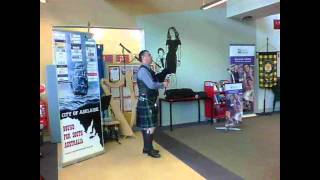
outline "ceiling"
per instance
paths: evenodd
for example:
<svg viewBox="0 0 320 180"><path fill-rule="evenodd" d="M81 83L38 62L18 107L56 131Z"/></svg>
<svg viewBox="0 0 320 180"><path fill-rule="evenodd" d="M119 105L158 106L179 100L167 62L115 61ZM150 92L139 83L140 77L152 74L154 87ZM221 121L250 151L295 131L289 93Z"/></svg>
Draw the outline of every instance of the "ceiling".
<svg viewBox="0 0 320 180"><path fill-rule="evenodd" d="M190 10L200 10L200 8L201 4L202 6L203 0L104 0L105 2L114 7L131 15L138 16L140 15L153 14L169 12L185 11ZM211 0L205 0L205 2L209 2Z"/></svg>
<svg viewBox="0 0 320 180"><path fill-rule="evenodd" d="M213 0L103 0L107 3L114 8L126 13L126 14L134 16L138 16L150 14L154 14L170 12L188 11L193 10L200 10L200 7L205 3L211 2ZM280 3L275 3L275 4L251 11L243 13L231 18L237 19L241 19L246 16L252 16L254 19L280 13ZM218 6L226 6L226 2Z"/></svg>
<svg viewBox="0 0 320 180"><path fill-rule="evenodd" d="M256 19L280 13L280 1L279 3L275 3L267 6L262 7L262 8L255 9L251 11L246 12L232 17L231 18L237 19L241 19L246 16L252 16L253 19Z"/></svg>

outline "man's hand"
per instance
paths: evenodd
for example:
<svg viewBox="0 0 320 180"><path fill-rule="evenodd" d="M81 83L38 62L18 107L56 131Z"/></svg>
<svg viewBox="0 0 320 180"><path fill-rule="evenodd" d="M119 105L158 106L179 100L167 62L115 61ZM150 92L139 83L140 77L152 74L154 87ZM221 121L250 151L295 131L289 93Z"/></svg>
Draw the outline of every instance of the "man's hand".
<svg viewBox="0 0 320 180"><path fill-rule="evenodd" d="M169 83L166 79L163 83L163 84L166 89L169 85Z"/></svg>

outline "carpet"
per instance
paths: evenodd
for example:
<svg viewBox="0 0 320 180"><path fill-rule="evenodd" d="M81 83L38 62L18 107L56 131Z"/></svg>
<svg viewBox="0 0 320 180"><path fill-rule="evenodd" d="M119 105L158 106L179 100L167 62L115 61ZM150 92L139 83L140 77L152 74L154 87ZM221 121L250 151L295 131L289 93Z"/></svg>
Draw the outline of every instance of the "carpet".
<svg viewBox="0 0 320 180"><path fill-rule="evenodd" d="M268 116L261 116L244 119L241 128L244 130L240 131L227 132L214 129L215 126L222 126L222 123L214 124L213 126L209 124L201 124L184 127L175 127L173 131L167 130L163 130L164 133L179 142L190 148L223 167L247 180L276 180L280 179L280 114L278 113Z"/></svg>
<svg viewBox="0 0 320 180"><path fill-rule="evenodd" d="M58 167L57 148L57 144L48 143L48 142L40 146L40 152L42 153L43 157L44 158L40 158L40 173L44 178L46 180L57 180L58 178Z"/></svg>

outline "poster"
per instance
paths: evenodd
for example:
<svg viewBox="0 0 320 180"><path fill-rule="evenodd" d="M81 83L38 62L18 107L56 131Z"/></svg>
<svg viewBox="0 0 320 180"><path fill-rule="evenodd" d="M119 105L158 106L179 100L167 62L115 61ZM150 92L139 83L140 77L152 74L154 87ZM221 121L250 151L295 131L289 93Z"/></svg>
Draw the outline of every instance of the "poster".
<svg viewBox="0 0 320 180"><path fill-rule="evenodd" d="M116 82L120 80L120 67L118 66L109 66L109 78L110 82Z"/></svg>
<svg viewBox="0 0 320 180"><path fill-rule="evenodd" d="M58 32L54 34L54 58L55 62L53 62L57 65L57 69L58 81L68 81L68 77L67 60L67 52L66 39L66 35L67 34Z"/></svg>
<svg viewBox="0 0 320 180"><path fill-rule="evenodd" d="M90 39L85 42L86 50L87 67L87 71L88 81L99 81L98 70L97 54L97 50L95 42L93 39Z"/></svg>
<svg viewBox="0 0 320 180"><path fill-rule="evenodd" d="M123 63L124 61L124 57L125 59L125 63L129 63L130 62L130 58L129 55L125 55L119 54L121 55L115 55L116 59L116 63Z"/></svg>
<svg viewBox="0 0 320 180"><path fill-rule="evenodd" d="M103 55L103 58L106 63L108 63L112 64L113 62L113 58L114 58L112 54L106 54L108 55Z"/></svg>
<svg viewBox="0 0 320 180"><path fill-rule="evenodd" d="M110 88L110 92L112 96L113 97L118 98L116 97L120 97L120 88Z"/></svg>
<svg viewBox="0 0 320 180"><path fill-rule="evenodd" d="M98 76L97 67L97 59L94 40L88 38L86 33L58 31L54 31L54 39L58 33L58 37L63 36L60 34L65 34L65 42L67 63L63 65L55 64L57 65L58 87L58 100L60 115L61 146L62 148L62 159L61 161L63 166L74 163L100 153L104 153L104 146L102 134L102 129L100 109L100 89ZM59 56L55 55L55 61L57 64ZM56 51L55 53L60 53Z"/></svg>
<svg viewBox="0 0 320 180"><path fill-rule="evenodd" d="M131 112L132 108L131 99L130 97L124 97L123 100L123 107L124 107L123 111L130 112Z"/></svg>
<svg viewBox="0 0 320 180"><path fill-rule="evenodd" d="M253 113L254 111L254 70L255 54L256 56L255 49L255 45L251 44L231 44L230 47L230 64L231 76L231 80L234 80L235 83L242 83L243 93L242 99L243 105L243 112L246 113Z"/></svg>
<svg viewBox="0 0 320 180"><path fill-rule="evenodd" d="M276 85L277 85L277 59L278 53L276 52L258 52L257 55L259 63L259 87L262 88L270 88Z"/></svg>
<svg viewBox="0 0 320 180"><path fill-rule="evenodd" d="M243 104L242 99L243 101L243 95L242 91L243 91L242 83L237 83L233 84L225 84L226 100L227 107L226 116L226 126L231 127L233 127L240 124L242 122L243 108Z"/></svg>

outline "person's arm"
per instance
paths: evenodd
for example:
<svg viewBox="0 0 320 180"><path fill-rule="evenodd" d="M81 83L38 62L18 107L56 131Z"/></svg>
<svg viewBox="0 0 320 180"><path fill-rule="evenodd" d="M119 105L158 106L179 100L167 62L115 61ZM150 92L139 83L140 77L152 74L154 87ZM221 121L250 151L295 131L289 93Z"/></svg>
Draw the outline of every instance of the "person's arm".
<svg viewBox="0 0 320 180"><path fill-rule="evenodd" d="M182 41L178 40L178 60L182 61L181 60L182 56L181 47L181 42Z"/></svg>
<svg viewBox="0 0 320 180"><path fill-rule="evenodd" d="M164 81L166 77L168 73L169 75L169 70L166 68L165 67L162 71L156 74L156 77L159 82L164 82Z"/></svg>
<svg viewBox="0 0 320 180"><path fill-rule="evenodd" d="M148 88L153 89L160 89L164 88L164 87L163 83L158 82L154 81L153 80L150 73L147 70L143 68L142 68L138 71L137 78L141 80L146 84Z"/></svg>
<svg viewBox="0 0 320 180"><path fill-rule="evenodd" d="M167 39L166 44L166 53L165 51L166 55L169 51L169 47L168 49L169 45L169 41Z"/></svg>

